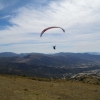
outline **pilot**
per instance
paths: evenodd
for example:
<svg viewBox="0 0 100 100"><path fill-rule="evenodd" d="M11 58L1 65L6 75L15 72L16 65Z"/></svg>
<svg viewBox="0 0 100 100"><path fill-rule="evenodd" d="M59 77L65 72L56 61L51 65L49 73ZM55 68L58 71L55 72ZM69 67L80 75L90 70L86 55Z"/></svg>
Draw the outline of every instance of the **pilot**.
<svg viewBox="0 0 100 100"><path fill-rule="evenodd" d="M54 51L56 48L56 46L53 46Z"/></svg>

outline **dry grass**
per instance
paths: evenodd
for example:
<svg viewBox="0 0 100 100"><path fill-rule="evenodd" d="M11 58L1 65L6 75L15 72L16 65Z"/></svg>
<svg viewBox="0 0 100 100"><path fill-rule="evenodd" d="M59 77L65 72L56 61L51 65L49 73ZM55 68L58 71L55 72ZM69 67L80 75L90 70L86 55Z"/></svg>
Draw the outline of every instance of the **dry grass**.
<svg viewBox="0 0 100 100"><path fill-rule="evenodd" d="M16 77L0 76L0 100L100 100L100 86L98 85L89 84L78 82L64 81L60 82L48 81L50 82L42 81L34 80L26 78Z"/></svg>

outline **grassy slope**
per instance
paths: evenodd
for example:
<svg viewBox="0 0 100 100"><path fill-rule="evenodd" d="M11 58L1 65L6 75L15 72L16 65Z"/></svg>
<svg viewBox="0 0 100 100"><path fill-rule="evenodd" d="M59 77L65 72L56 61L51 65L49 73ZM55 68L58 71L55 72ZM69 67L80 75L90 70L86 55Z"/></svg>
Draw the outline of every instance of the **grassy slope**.
<svg viewBox="0 0 100 100"><path fill-rule="evenodd" d="M26 78L16 77L0 76L0 100L100 100L100 85L96 85L83 83L77 82L66 81L64 82L65 81L60 82L48 81L50 82L43 81L39 81Z"/></svg>

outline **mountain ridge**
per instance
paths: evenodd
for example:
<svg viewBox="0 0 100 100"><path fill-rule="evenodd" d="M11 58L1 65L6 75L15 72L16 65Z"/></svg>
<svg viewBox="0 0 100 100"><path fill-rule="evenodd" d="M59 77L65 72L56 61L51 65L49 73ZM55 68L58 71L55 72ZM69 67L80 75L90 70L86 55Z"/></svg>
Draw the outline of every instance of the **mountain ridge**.
<svg viewBox="0 0 100 100"><path fill-rule="evenodd" d="M21 75L33 76L48 77L58 77L60 78L64 76L68 77L80 73L85 73L89 71L92 72L93 70L97 70L100 69L100 55L93 55L86 53L64 53L60 52L62 53L51 54L35 53L25 53L24 56L19 55L18 53L17 57L15 53L13 56L6 57L8 56L0 57L0 74L11 74L16 75L14 74Z"/></svg>

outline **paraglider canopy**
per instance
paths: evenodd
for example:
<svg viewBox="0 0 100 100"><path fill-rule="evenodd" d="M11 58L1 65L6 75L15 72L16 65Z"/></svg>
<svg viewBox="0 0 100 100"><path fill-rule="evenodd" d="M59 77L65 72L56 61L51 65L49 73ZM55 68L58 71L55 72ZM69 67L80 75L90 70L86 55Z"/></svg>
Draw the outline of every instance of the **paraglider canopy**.
<svg viewBox="0 0 100 100"><path fill-rule="evenodd" d="M46 28L41 32L40 37L42 37L43 33L48 30L54 28L59 28L63 30L64 33L66 31L64 29L60 27L53 26L51 27Z"/></svg>

